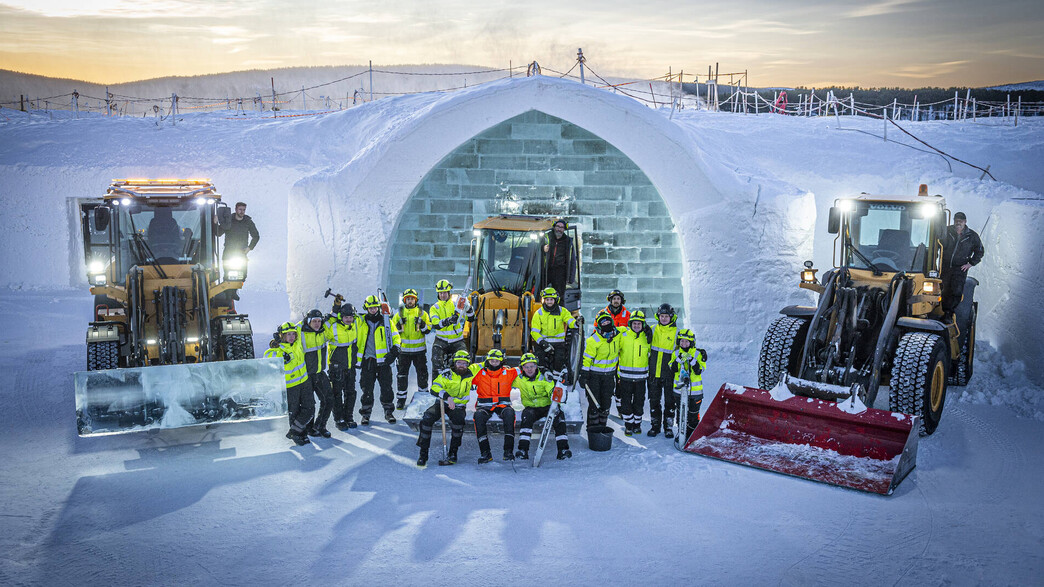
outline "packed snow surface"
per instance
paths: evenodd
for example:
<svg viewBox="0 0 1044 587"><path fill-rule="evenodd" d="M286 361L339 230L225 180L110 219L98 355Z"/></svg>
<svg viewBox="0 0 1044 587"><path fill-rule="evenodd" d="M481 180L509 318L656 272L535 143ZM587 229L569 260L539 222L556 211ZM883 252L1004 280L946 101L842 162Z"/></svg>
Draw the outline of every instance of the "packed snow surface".
<svg viewBox="0 0 1044 587"><path fill-rule="evenodd" d="M958 583L1034 584L1044 572L1044 509L1037 495L1044 480L1044 360L1039 318L1044 310L1044 205L1044 121L905 124L915 135L952 155L990 169L998 181L980 180L981 172L946 160L892 130L884 142L879 121L638 110L628 99L561 80L502 81L457 93L406 96L322 116L226 119L223 114L184 115L175 123L147 118L44 118L4 110L0 119L0 177L4 184L0 242L4 254L0 316L8 326L0 346L0 457L5 465L0 487L0 584L246 584L309 581L379 584L437 584L500 577L529 581L672 584ZM491 125L505 119L483 99L512 92L583 102L608 115L596 134L625 138L631 119L667 139L615 143L637 161L688 161L691 183L709 191L672 212L683 244L688 315L708 356L705 406L725 380L755 385L760 335L782 305L811 301L795 287L801 259L830 266L832 239L825 232L826 212L835 197L857 193L914 194L921 182L966 214L985 242L987 257L971 273L981 281L975 377L967 388L949 388L943 420L934 436L921 440L917 467L888 499L677 452L664 437L623 436L618 420L611 452L591 452L583 435L571 436L572 460L547 459L538 470L524 462L475 465L475 435L466 433L458 466L437 468L441 438L433 439L431 466L417 470L415 436L403 423L367 426L291 449L281 420L94 438L76 437L73 372L84 368L84 329L92 301L86 288L74 199L97 197L115 177L210 177L228 201L244 200L262 235L240 305L251 315L259 352L273 326L323 302L325 286L368 288L380 280L380 269L344 276L330 263L348 250L293 250L294 230L327 230L330 213L351 199L337 189L373 184L367 174L414 131L431 134L469 104ZM351 248L371 247L380 259L402 205L376 204L341 228L361 227ZM407 193L428 170L422 165L390 180ZM457 145L432 142L416 159L434 162ZM327 205L310 218L292 206L303 198ZM673 144L677 152L640 152ZM681 203L681 192L663 196Z"/></svg>

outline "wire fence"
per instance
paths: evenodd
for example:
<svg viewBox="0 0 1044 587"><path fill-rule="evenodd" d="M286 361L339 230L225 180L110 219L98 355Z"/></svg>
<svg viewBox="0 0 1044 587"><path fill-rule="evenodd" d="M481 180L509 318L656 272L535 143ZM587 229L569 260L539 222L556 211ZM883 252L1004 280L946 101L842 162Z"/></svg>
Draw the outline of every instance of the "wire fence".
<svg viewBox="0 0 1044 587"><path fill-rule="evenodd" d="M671 71L654 78L609 81L591 68L579 49L571 69L564 72L541 66L536 62L506 68L453 72L426 72L400 71L369 67L353 74L310 86L276 92L276 78L271 78L271 91L236 97L208 97L172 95L144 97L105 91L103 95L82 94L75 90L65 94L43 97L20 96L18 101L0 102L0 114L7 108L29 113L67 112L113 116L153 116L161 120L194 112L224 112L230 117L270 117L313 116L341 110L383 98L425 92L449 92L521 75L551 75L587 83L589 75L594 86L632 98L652 108L691 109L753 114L771 113L793 116L865 116L901 121L949 120L1017 125L1020 117L1044 115L1044 102L1024 102L1021 96L1007 96L1004 102L976 100L967 89L963 97L956 91L953 98L926 103L900 103L897 99L886 105L857 102L854 95L838 96L832 91L752 89L748 86L748 71L720 73L710 66L706 75ZM379 76L464 79L464 84L447 85L431 84L415 91L376 91L373 82L374 73ZM478 76L482 81L468 85L467 76ZM359 85L368 80L368 89ZM352 89L343 92L346 83Z"/></svg>

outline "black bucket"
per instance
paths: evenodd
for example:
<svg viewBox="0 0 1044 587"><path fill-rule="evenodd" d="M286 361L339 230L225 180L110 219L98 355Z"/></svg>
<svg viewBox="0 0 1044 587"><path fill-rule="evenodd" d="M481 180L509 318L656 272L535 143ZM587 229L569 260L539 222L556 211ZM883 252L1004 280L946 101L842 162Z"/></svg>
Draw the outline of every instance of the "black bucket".
<svg viewBox="0 0 1044 587"><path fill-rule="evenodd" d="M588 430L588 436L589 446L591 450L601 452L610 450L612 445L613 429L609 427L595 427Z"/></svg>

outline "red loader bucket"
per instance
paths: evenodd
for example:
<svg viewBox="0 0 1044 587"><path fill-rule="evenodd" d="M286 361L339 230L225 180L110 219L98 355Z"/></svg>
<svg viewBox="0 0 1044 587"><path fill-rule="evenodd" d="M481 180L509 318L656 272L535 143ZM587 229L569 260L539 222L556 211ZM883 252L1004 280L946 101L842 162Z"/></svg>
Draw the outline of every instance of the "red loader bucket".
<svg viewBox="0 0 1044 587"><path fill-rule="evenodd" d="M915 466L918 438L917 417L876 409L865 409L857 414L841 410L842 404L789 394L786 390L776 394L760 389L724 384L682 450L693 453L848 488L889 495Z"/></svg>

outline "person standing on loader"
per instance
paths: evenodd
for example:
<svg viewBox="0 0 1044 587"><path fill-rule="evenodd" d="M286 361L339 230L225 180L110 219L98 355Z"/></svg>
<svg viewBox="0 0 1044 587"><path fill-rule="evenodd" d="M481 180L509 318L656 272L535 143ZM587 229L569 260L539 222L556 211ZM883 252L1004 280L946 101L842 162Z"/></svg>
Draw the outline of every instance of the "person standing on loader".
<svg viewBox="0 0 1044 587"><path fill-rule="evenodd" d="M369 295L364 302L365 314L354 319L357 332L357 364L361 366L360 387L362 391L360 412L362 425L369 425L374 402L374 388L376 382L380 387L380 400L387 422L393 425L396 421L394 414L394 394L392 390L392 364L398 356L401 342L400 336L393 323L380 313L381 303L376 295Z"/></svg>
<svg viewBox="0 0 1044 587"><path fill-rule="evenodd" d="M438 374L432 384L430 393L439 399L425 411L420 422L417 444L420 450L417 466L426 466L431 441L432 431L444 411L450 422L451 434L447 457L445 464L455 464L458 459L457 453L462 441L466 406L469 400L474 376L481 368L480 364L471 365L468 351L460 350L454 353L450 368Z"/></svg>
<svg viewBox="0 0 1044 587"><path fill-rule="evenodd" d="M403 410L406 402L409 370L412 364L416 373L418 388L417 393L427 394L429 376L427 359L425 335L431 331L431 323L427 312L417 306L419 293L411 287L404 291L402 298L403 304L392 318L392 324L400 334L402 345L397 364L397 380L396 409Z"/></svg>
<svg viewBox="0 0 1044 587"><path fill-rule="evenodd" d="M519 375L512 384L518 390L524 407L521 418L520 432L516 457L522 460L528 460L533 424L540 419L547 417L550 410L555 383L540 372L535 354L525 353L521 358ZM560 409L556 414L552 424L554 429L558 451L557 459L561 460L572 456L569 446L564 418Z"/></svg>
<svg viewBox="0 0 1044 587"><path fill-rule="evenodd" d="M686 411L687 415L685 423L678 422L679 433L683 442L688 439L699 422L700 414L703 398L702 374L706 367L706 351L695 347L695 337L692 331L688 329L678 331L676 346L670 361L670 366L674 374L673 392L675 405L681 406L682 397L688 390L689 396Z"/></svg>
<svg viewBox="0 0 1044 587"><path fill-rule="evenodd" d="M590 394L588 407L586 428L589 438L594 429L605 427L609 416L610 403L614 395L620 352L620 338L612 317L608 312L600 311L595 320L595 330L586 340L581 370L578 384Z"/></svg>
<svg viewBox="0 0 1044 587"><path fill-rule="evenodd" d="M222 257L223 265L228 259L243 258L243 282L247 275L247 256L257 245L259 241L259 233L251 217L245 214L247 205L243 202L236 202L235 211L228 225L223 225L218 222L217 215L214 216L215 236L225 236ZM233 299L239 300L238 292L233 292Z"/></svg>
<svg viewBox="0 0 1044 587"><path fill-rule="evenodd" d="M554 224L551 231L546 234L544 240L543 250L546 255L546 267L547 285L559 292L564 292L570 277L571 260L573 252L572 238L564 234L568 227L565 220L559 219Z"/></svg>
<svg viewBox="0 0 1044 587"><path fill-rule="evenodd" d="M446 280L440 280L435 284L438 300L431 308L429 312L429 321L435 333L435 338L432 349L432 368L434 372L439 373L448 368L448 361L458 350L465 350L465 343L463 339L463 327L460 314L451 300L452 284Z"/></svg>
<svg viewBox="0 0 1044 587"><path fill-rule="evenodd" d="M355 309L351 303L343 304L335 297L332 313L327 319L326 326L330 335L328 346L330 355L329 376L331 383L333 402L333 415L336 427L343 431L350 428L355 428L354 414L356 401L356 346Z"/></svg>
<svg viewBox="0 0 1044 587"><path fill-rule="evenodd" d="M297 326L289 321L279 326L275 335L277 339L272 341L270 348L265 351L264 357L275 357L283 359L288 411L290 429L286 436L299 446L309 443L307 433L314 410L314 401L313 392L308 382L309 378L303 348Z"/></svg>
<svg viewBox="0 0 1044 587"><path fill-rule="evenodd" d="M483 464L492 460L490 445L487 432L487 422L495 413L502 419L504 433L504 446L503 459L509 461L514 459L514 439L515 413L511 403L510 392L514 381L518 375L518 370L504 367L504 353L498 349L492 349L488 353L484 362L473 380L477 394L474 422L476 435L481 453L477 463Z"/></svg>
<svg viewBox="0 0 1044 587"><path fill-rule="evenodd" d="M625 425L625 435L641 434L641 422L644 411L652 336L652 331L645 321L644 311L637 310L631 314L627 327L618 327L620 334L620 356L616 396L619 402L619 411Z"/></svg>
<svg viewBox="0 0 1044 587"><path fill-rule="evenodd" d="M677 330L677 317L671 304L664 303L657 309L657 323L652 333L648 384L651 424L646 436L653 437L658 435L661 429L661 421L667 437L672 439L673 435L671 428L675 408L673 390L674 382L674 375L669 364L676 344ZM661 409L661 399L666 406L666 412Z"/></svg>
<svg viewBox="0 0 1044 587"><path fill-rule="evenodd" d="M948 227L943 244L942 295L942 308L947 319L952 319L952 315L962 300L964 287L969 269L980 262L984 254L984 249L979 236L975 231L967 227L967 218L963 212L957 212L954 216L954 225Z"/></svg>
<svg viewBox="0 0 1044 587"><path fill-rule="evenodd" d="M326 328L324 315L319 309L312 309L305 317L299 327L311 389L318 399L319 407L314 421L310 423L309 435L329 438L331 435L325 427L333 408L333 396L330 381L326 371L329 365L329 352L328 345L330 338L330 331Z"/></svg>
<svg viewBox="0 0 1044 587"><path fill-rule="evenodd" d="M567 335L568 331L576 328L576 320L569 311L559 305L559 294L554 288L548 287L541 291L542 301L542 306L535 312L531 321L531 336L535 343L536 353L544 370L552 372L558 376L565 367L568 361L569 348Z"/></svg>

